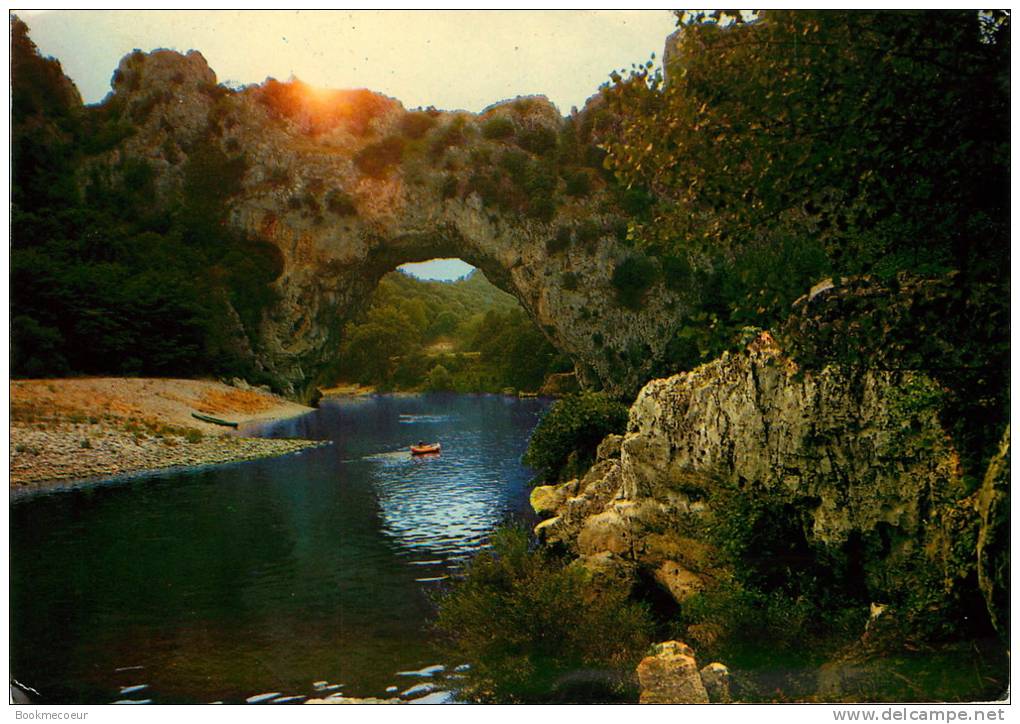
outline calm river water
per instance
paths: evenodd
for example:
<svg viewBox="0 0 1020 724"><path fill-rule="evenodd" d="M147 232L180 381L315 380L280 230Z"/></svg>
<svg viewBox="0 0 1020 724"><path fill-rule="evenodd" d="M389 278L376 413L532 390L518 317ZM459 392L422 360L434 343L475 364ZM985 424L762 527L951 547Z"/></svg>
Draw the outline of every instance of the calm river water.
<svg viewBox="0 0 1020 724"><path fill-rule="evenodd" d="M260 435L332 440L332 445L281 458L126 479L12 498L11 508L11 674L46 701L96 703L124 700L163 702L242 702L259 694L318 696L341 690L351 696L383 696L391 685L404 690L427 679L397 673L443 663L451 670L460 662L439 660L428 639L429 594L484 543L493 527L507 517L528 517L527 483L532 473L519 463L530 433L549 401L492 396L434 394L330 400L306 416L265 426ZM405 447L420 440L443 442L441 456L412 460Z"/></svg>

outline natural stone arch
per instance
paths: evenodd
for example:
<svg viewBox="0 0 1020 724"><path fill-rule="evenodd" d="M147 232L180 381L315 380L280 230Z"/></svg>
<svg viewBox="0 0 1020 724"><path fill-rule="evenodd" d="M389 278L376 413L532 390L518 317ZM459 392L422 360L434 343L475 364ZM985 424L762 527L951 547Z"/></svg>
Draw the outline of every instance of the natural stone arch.
<svg viewBox="0 0 1020 724"><path fill-rule="evenodd" d="M157 52L125 56L114 76L114 91L104 103L138 126L136 132L98 160L114 173L126 158L144 159L155 169L157 196L169 202L182 186L189 157L212 149L220 157L245 159L239 190L227 200L227 222L271 242L281 252L282 272L274 284L281 300L266 311L257 330L238 330L238 343L248 357L294 395L308 396L339 351L343 326L364 304L381 276L402 263L456 256L480 268L495 285L515 296L553 345L573 358L581 385L630 394L655 371L684 308L680 297L654 276L638 309L628 309L618 302L611 278L619 263L639 253L626 244L627 215L620 204L621 193L602 172L597 142L612 124L595 102L566 120L545 97L522 98L494 105L482 113L406 111L398 101L367 91L317 91L301 84L271 81L234 92L220 86L200 53Z"/></svg>

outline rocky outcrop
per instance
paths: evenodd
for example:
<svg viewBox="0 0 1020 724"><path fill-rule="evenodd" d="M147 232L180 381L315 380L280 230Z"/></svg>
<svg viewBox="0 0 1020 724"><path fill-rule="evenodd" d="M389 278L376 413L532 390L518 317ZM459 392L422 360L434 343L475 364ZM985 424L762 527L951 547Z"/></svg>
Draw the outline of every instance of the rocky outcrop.
<svg viewBox="0 0 1020 724"><path fill-rule="evenodd" d="M640 704L681 704L728 703L732 701L730 685L730 673L728 667L718 662L713 662L698 670L694 651L685 643L678 641L667 641L654 645L651 654L642 659L637 668L640 691Z"/></svg>
<svg viewBox="0 0 1020 724"><path fill-rule="evenodd" d="M653 654L646 657L638 664L637 671L641 692L639 701L643 704L709 704L709 698L697 666L693 650L684 643L677 641L668 641L656 645L653 650Z"/></svg>
<svg viewBox="0 0 1020 724"><path fill-rule="evenodd" d="M490 281L514 295L555 347L573 358L580 384L632 395L660 358L684 308L679 296L658 280L649 278L643 306L635 311L618 304L611 277L618 264L637 253L624 243L627 216L618 203L619 193L602 170L597 125L584 112L566 119L543 97L522 98L494 105L482 113L408 111L396 100L366 91L333 91L271 80L236 91L222 87L200 53L163 51L125 56L113 77L113 90L99 110L111 128L129 128L132 132L109 151L91 160L83 185L99 170L115 178L127 160L143 161L155 172L156 202L171 205L187 189L197 167L207 172L214 160L234 175L224 221L278 248L283 271L273 284L279 299L264 313L257 329L243 329L246 342L234 350L293 394L306 397L335 361L345 321L359 311L381 276L401 264L437 257L459 257L483 270Z"/></svg>
<svg viewBox="0 0 1020 724"><path fill-rule="evenodd" d="M605 452L583 478L544 489L539 534L545 541L568 548L582 561L618 560L620 569L642 570L678 602L730 575L719 550L741 542L719 536L768 535L767 521L781 521L785 529L771 532L789 547L846 561L846 570L875 601L902 600L904 591L915 590L950 599L974 570L978 520L955 447L939 416L945 390L923 371L832 362L805 369L769 332L760 333L746 348L691 371L647 384L633 403L625 438L607 441ZM1005 590L1001 518L1008 493L1008 436L1004 456L992 465L981 497L987 554L981 559L991 603Z"/></svg>
<svg viewBox="0 0 1020 724"><path fill-rule="evenodd" d="M645 657L637 667L637 678L641 685L641 704L709 704L709 699L695 660L695 653L688 645L679 641L666 641L656 644L653 655Z"/></svg>
<svg viewBox="0 0 1020 724"><path fill-rule="evenodd" d="M728 703L732 701L729 669L722 663L715 662L707 665L699 672L709 698L712 703Z"/></svg>

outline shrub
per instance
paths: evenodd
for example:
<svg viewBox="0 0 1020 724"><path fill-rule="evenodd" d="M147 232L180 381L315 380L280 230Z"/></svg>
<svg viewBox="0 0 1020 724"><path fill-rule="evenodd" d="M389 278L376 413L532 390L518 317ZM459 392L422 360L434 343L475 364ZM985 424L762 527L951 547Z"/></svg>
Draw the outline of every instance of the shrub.
<svg viewBox="0 0 1020 724"><path fill-rule="evenodd" d="M577 230L577 237L578 241L586 245L595 242L601 236L602 230L600 226L593 220L584 220L579 226Z"/></svg>
<svg viewBox="0 0 1020 724"><path fill-rule="evenodd" d="M555 217L556 209L556 204L554 199L546 196L535 196L530 199L528 207L528 215L537 220L545 222L550 222Z"/></svg>
<svg viewBox="0 0 1020 724"><path fill-rule="evenodd" d="M299 90L294 83L284 83L270 77L257 91L256 96L257 100L279 118L293 118L301 108L301 99Z"/></svg>
<svg viewBox="0 0 1020 724"><path fill-rule="evenodd" d="M585 197L592 191L594 173L590 169L584 168L567 169L564 173L564 177L566 184L566 191L567 195L575 197Z"/></svg>
<svg viewBox="0 0 1020 724"><path fill-rule="evenodd" d="M453 379L449 370L441 364L438 364L430 370L427 376L424 384L424 388L429 391L451 391L453 388Z"/></svg>
<svg viewBox="0 0 1020 724"><path fill-rule="evenodd" d="M601 392L585 392L566 397L556 402L541 420L533 433L524 457L525 464L537 469L546 480L555 480L567 464L569 458L573 452L579 466L584 466L592 461L598 444L607 434L623 432L628 418L628 407Z"/></svg>
<svg viewBox="0 0 1020 724"><path fill-rule="evenodd" d="M150 116L152 112L159 103L164 100L164 95L159 92L152 92L144 97L133 102L130 108L130 117L135 124L140 125Z"/></svg>
<svg viewBox="0 0 1020 724"><path fill-rule="evenodd" d="M400 163L403 157L404 147L403 139L392 136L378 142L370 144L362 149L355 155L354 162L361 172L373 178L381 178L394 166Z"/></svg>
<svg viewBox="0 0 1020 724"><path fill-rule="evenodd" d="M670 256L660 256L660 261L663 273L663 279L666 287L674 291L685 291L691 286L692 269L690 263L686 257Z"/></svg>
<svg viewBox="0 0 1020 724"><path fill-rule="evenodd" d="M546 245L547 252L551 255L564 251L570 245L572 238L572 232L569 226L560 226L557 230L556 235L547 240Z"/></svg>
<svg viewBox="0 0 1020 724"><path fill-rule="evenodd" d="M97 128L82 139L82 152L86 155L96 155L109 150L137 132L137 128L130 122L125 120L116 120L111 117L109 120L102 120L97 123Z"/></svg>
<svg viewBox="0 0 1020 724"><path fill-rule="evenodd" d="M420 111L407 113L400 121L400 128L402 133L407 137L414 140L422 137L432 128L435 123L435 118L428 113Z"/></svg>
<svg viewBox="0 0 1020 724"><path fill-rule="evenodd" d="M643 218L647 216L655 202L654 198L649 191L638 186L623 189L620 194L619 201L621 206L627 214L634 217Z"/></svg>
<svg viewBox="0 0 1020 724"><path fill-rule="evenodd" d="M607 224L607 232L609 233L620 242L627 244L628 242L629 228L628 220L621 218L616 218Z"/></svg>
<svg viewBox="0 0 1020 724"><path fill-rule="evenodd" d="M489 140L503 139L514 135L515 129L514 125L511 119L505 116L494 116L484 121L481 125L481 130L483 137Z"/></svg>
<svg viewBox="0 0 1020 724"><path fill-rule="evenodd" d="M527 183L529 172L531 159L524 152L514 149L509 149L502 154L499 159L499 163L500 167L507 171L508 175L515 185L523 188Z"/></svg>
<svg viewBox="0 0 1020 724"><path fill-rule="evenodd" d="M650 644L651 618L646 606L628 601L625 591L597 589L584 569L554 558L543 549L531 546L527 530L517 527L505 527L494 532L491 550L480 553L468 566L463 577L438 599L439 612L436 624L454 658L471 663L464 692L473 699L504 702L534 702L620 699L626 692L635 665ZM582 685L573 683L579 671L585 674Z"/></svg>
<svg viewBox="0 0 1020 724"><path fill-rule="evenodd" d="M543 155L557 147L557 133L551 129L543 127L536 127L538 128L529 129L519 134L517 140L519 146L532 153L539 156Z"/></svg>
<svg viewBox="0 0 1020 724"><path fill-rule="evenodd" d="M778 501L774 493L751 484L687 489L689 496L707 497L711 515L706 521L707 539L730 574L720 582L684 602L681 613L683 625L706 624L716 632L703 654L745 667L774 669L821 663L815 660L859 635L867 615L868 594L860 566L858 547L870 545L864 540L841 547L837 545L822 546L807 539L812 503Z"/></svg>
<svg viewBox="0 0 1020 724"><path fill-rule="evenodd" d="M441 187L441 194L444 199L452 198L457 196L459 184L456 175L446 175L443 180Z"/></svg>
<svg viewBox="0 0 1020 724"><path fill-rule="evenodd" d="M573 272L564 272L562 276L562 282L563 288L569 291L576 291L579 286L579 277L577 273Z"/></svg>
<svg viewBox="0 0 1020 724"><path fill-rule="evenodd" d="M657 271L656 266L652 260L643 256L633 256L628 258L616 267L613 274L612 283L616 291L617 300L621 305L630 309L639 309L645 294L654 281Z"/></svg>
<svg viewBox="0 0 1020 724"><path fill-rule="evenodd" d="M156 174L154 167L147 161L143 159L129 158L122 164L122 175L123 187L131 193L151 198L155 192L154 185Z"/></svg>
<svg viewBox="0 0 1020 724"><path fill-rule="evenodd" d="M501 190L501 175L498 169L478 169L469 177L466 188L466 194L477 192L486 207L501 207L506 201L505 195Z"/></svg>
<svg viewBox="0 0 1020 724"><path fill-rule="evenodd" d="M679 625L683 629L691 625L708 627L715 632L715 636L697 643L699 656L722 660L741 669L761 669L769 671L795 670L821 664L833 649L852 640L863 629L868 613L867 605L846 601L842 606L820 607L816 601L777 590L766 592L729 581L696 594L683 603Z"/></svg>
<svg viewBox="0 0 1020 724"><path fill-rule="evenodd" d="M456 116L448 124L437 131L432 140L430 146L430 152L435 157L439 157L450 147L462 144L465 139L464 129L467 122L463 116Z"/></svg>

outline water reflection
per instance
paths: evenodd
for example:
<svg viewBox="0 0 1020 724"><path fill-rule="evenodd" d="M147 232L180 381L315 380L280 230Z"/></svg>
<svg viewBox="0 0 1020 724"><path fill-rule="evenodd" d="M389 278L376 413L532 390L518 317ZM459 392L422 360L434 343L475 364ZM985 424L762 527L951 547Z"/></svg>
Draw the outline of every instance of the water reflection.
<svg viewBox="0 0 1020 724"><path fill-rule="evenodd" d="M380 396L327 402L314 414L262 427L265 436L331 439L335 444L293 456L193 471L137 477L123 482L18 498L11 504L11 673L51 701L107 703L128 697L163 702L242 701L262 693L317 696L312 682L342 682L350 696L382 696L398 672L437 663L423 626L431 610L427 594L482 544L494 525L507 515L527 515L528 471L519 464L529 433L547 403L487 396ZM437 457L411 458L407 445L422 439L442 441L444 451ZM143 684L148 688L124 695L122 689Z"/></svg>

